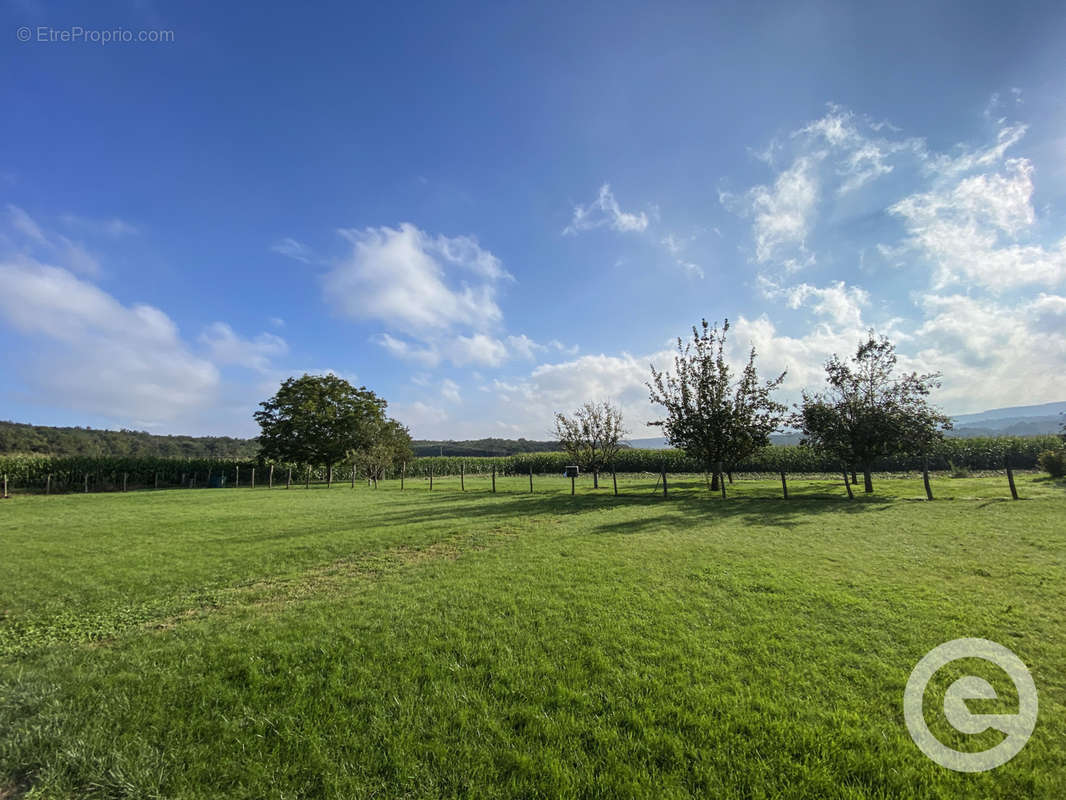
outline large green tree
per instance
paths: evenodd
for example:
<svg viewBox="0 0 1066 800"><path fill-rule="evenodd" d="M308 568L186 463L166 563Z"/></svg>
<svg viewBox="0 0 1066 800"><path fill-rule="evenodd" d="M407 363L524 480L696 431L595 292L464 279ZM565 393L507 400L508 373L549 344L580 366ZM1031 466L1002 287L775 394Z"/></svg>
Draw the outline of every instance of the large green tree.
<svg viewBox="0 0 1066 800"><path fill-rule="evenodd" d="M839 458L843 465L861 468L864 475L864 491L873 492L872 465L877 458L898 453L924 453L952 427L950 419L929 404L928 396L933 388L939 387L940 373L895 375L896 358L894 345L884 336L876 337L871 331L866 340L860 342L855 355L845 362L834 354L826 363L826 388L817 394L804 393L801 407L793 417L792 424L803 431L806 442Z"/></svg>
<svg viewBox="0 0 1066 800"><path fill-rule="evenodd" d="M275 396L259 404L262 408L253 415L262 429L259 439L262 457L272 459L324 466L328 469L360 450L370 447L386 421L386 401L364 387L357 388L335 375L305 376L284 380Z"/></svg>
<svg viewBox="0 0 1066 800"><path fill-rule="evenodd" d="M661 427L671 445L682 450L712 474L712 489L718 488L721 471L730 470L753 453L769 444L769 437L782 423L788 407L773 400L772 395L785 378L784 372L774 380L759 382L755 363L757 355L754 346L750 350L747 364L736 379L725 355L728 320L719 328L702 319L701 327L692 326L692 341L684 344L679 336L673 370L660 372L652 366L652 380L648 384L651 402L665 407L666 418L648 424Z"/></svg>
<svg viewBox="0 0 1066 800"><path fill-rule="evenodd" d="M373 432L369 444L358 449L354 454L354 459L357 464L361 465L367 478L376 481L384 478L387 470L393 469L402 462L412 460L414 456L411 445L411 439L408 429L394 419L385 419L378 424Z"/></svg>

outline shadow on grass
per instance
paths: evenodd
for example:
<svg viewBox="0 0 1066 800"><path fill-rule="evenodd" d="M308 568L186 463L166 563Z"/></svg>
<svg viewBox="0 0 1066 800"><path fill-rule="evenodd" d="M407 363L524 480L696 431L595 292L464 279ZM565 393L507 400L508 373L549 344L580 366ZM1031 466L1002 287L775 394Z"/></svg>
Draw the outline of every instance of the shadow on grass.
<svg viewBox="0 0 1066 800"><path fill-rule="evenodd" d="M615 522L599 522L590 518L592 533L630 533L677 524L680 520L703 524L736 519L752 524L786 527L790 528L810 519L812 514L860 514L885 510L893 503L893 498L857 494L853 500L828 493L808 494L783 499L766 496L731 497L724 500L706 491L674 490L665 498L660 494L636 494L631 491L616 497L608 490L601 495L535 494L529 495L437 492L420 497L418 506L396 511L380 511L369 513L375 524L409 524L431 519L436 522L447 521L498 520L502 523L513 523L517 516L576 516L623 509L640 509L653 512Z"/></svg>

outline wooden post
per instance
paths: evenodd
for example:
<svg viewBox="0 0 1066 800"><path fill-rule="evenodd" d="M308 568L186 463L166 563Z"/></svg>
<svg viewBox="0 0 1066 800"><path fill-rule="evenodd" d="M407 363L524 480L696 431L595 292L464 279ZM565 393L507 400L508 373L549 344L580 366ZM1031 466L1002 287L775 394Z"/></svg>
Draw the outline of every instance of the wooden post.
<svg viewBox="0 0 1066 800"><path fill-rule="evenodd" d="M186 473L182 472L181 476L180 484L183 489L185 487L186 479Z"/></svg>
<svg viewBox="0 0 1066 800"><path fill-rule="evenodd" d="M327 488L331 488L333 479L333 466L331 463L328 467L327 482Z"/></svg>
<svg viewBox="0 0 1066 800"><path fill-rule="evenodd" d="M355 488L356 466L356 462L352 462L352 468L350 486L351 490Z"/></svg>
<svg viewBox="0 0 1066 800"><path fill-rule="evenodd" d="M843 473L845 485L849 500L854 498L853 492L851 486L848 480L848 475L845 469Z"/></svg>
<svg viewBox="0 0 1066 800"><path fill-rule="evenodd" d="M465 491L465 462L461 461L460 466L461 491Z"/></svg>
<svg viewBox="0 0 1066 800"><path fill-rule="evenodd" d="M1004 458L1004 463L1008 480L1009 486L1013 500L1018 500L1019 498L1014 479L1013 471L1009 462L1009 456L1005 455Z"/></svg>
<svg viewBox="0 0 1066 800"><path fill-rule="evenodd" d="M269 468L268 479L268 489L272 489L273 484L273 480L274 466L272 463Z"/></svg>
<svg viewBox="0 0 1066 800"><path fill-rule="evenodd" d="M401 465L401 492L404 488L405 476L405 470L406 462L402 460Z"/></svg>
<svg viewBox="0 0 1066 800"><path fill-rule="evenodd" d="M618 490L616 473L612 465L612 472L613 490L614 496L618 496Z"/></svg>
<svg viewBox="0 0 1066 800"><path fill-rule="evenodd" d="M157 489L159 488L159 475L158 471L156 471L154 477L154 488Z"/></svg>
<svg viewBox="0 0 1066 800"><path fill-rule="evenodd" d="M492 492L495 493L496 491L496 467L494 462L492 469Z"/></svg>
<svg viewBox="0 0 1066 800"><path fill-rule="evenodd" d="M286 489L291 489L292 470L290 466L287 471L286 485Z"/></svg>
<svg viewBox="0 0 1066 800"><path fill-rule="evenodd" d="M923 453L922 457L923 461L922 469L923 475L923 481L926 494L927 500L932 501L934 498L931 487L928 469L928 460Z"/></svg>
<svg viewBox="0 0 1066 800"><path fill-rule="evenodd" d="M239 488L239 465L236 465L235 468L235 485L234 483L235 488ZM184 481L184 475L183 478Z"/></svg>
<svg viewBox="0 0 1066 800"><path fill-rule="evenodd" d="M533 470L530 466L529 473L529 481L530 493L532 494L534 490L533 487Z"/></svg>
<svg viewBox="0 0 1066 800"><path fill-rule="evenodd" d="M667 479L667 474L665 470L661 471L663 497L665 498L668 496Z"/></svg>
<svg viewBox="0 0 1066 800"><path fill-rule="evenodd" d="M84 493L88 493L89 489L89 477L88 473L85 473L84 478Z"/></svg>
<svg viewBox="0 0 1066 800"><path fill-rule="evenodd" d="M786 501L788 498L788 493L786 477L786 473L782 470L780 473L783 495L783 497Z"/></svg>
<svg viewBox="0 0 1066 800"><path fill-rule="evenodd" d="M127 489L128 473L123 473L123 486L122 491L126 493Z"/></svg>
<svg viewBox="0 0 1066 800"><path fill-rule="evenodd" d="M8 499L9 496L8 491L8 477L6 473L3 476L3 499Z"/></svg>
<svg viewBox="0 0 1066 800"><path fill-rule="evenodd" d="M308 465L305 475L305 489L309 489L310 480L311 472L311 467L312 466Z"/></svg>
<svg viewBox="0 0 1066 800"><path fill-rule="evenodd" d="M46 480L46 495L50 495L51 479L51 474L48 474Z"/></svg>
<svg viewBox="0 0 1066 800"><path fill-rule="evenodd" d="M209 468L206 478L205 485L206 488L211 488L211 481L213 470L213 468Z"/></svg>
<svg viewBox="0 0 1066 800"><path fill-rule="evenodd" d="M255 488L255 469L254 466L251 470L250 483L250 488L253 489Z"/></svg>
<svg viewBox="0 0 1066 800"><path fill-rule="evenodd" d="M429 470L429 490L432 491L433 487L433 474L432 467L430 467Z"/></svg>
<svg viewBox="0 0 1066 800"><path fill-rule="evenodd" d="M722 462L717 462L717 468L719 475L720 490L722 499L726 499L726 476L724 471Z"/></svg>
<svg viewBox="0 0 1066 800"><path fill-rule="evenodd" d="M574 496L575 494L575 484L576 480L575 476L571 475L571 495Z"/></svg>

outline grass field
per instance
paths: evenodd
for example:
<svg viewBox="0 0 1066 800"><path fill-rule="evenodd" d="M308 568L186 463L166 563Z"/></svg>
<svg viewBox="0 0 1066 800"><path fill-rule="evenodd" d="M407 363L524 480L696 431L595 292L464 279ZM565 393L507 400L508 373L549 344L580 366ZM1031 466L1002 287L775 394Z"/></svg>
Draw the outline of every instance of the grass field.
<svg viewBox="0 0 1066 800"><path fill-rule="evenodd" d="M541 478L532 496L525 478L500 478L494 495L480 477L461 495L457 479L367 488L172 491L14 498L0 503L0 798L352 798L371 797L1062 798L1066 789L1066 485L1022 474L1020 502L1011 502L1003 476L935 481L938 500L928 503L917 477L877 480L877 495L847 501L840 483L792 480L786 502L776 480L737 481L724 502L695 479L672 481L670 498L654 493L654 480L621 479L622 497L583 485L573 498L565 480ZM991 772L969 775L947 771L920 754L903 725L902 693L911 669L932 647L958 637L986 637L1009 647L1029 666L1039 692L1039 720L1030 742L1011 762ZM986 749L1002 734L957 735L939 712L945 688L963 673L983 674L1002 695L999 701L972 701L976 713L1011 712L1013 687L995 667L970 660L941 669L926 695L926 716L939 739L960 749Z"/></svg>

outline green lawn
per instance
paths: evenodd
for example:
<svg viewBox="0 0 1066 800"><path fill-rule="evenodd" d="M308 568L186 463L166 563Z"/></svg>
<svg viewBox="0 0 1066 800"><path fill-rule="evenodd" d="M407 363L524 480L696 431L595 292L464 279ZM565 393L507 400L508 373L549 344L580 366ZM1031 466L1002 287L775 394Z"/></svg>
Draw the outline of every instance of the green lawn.
<svg viewBox="0 0 1066 800"><path fill-rule="evenodd" d="M0 502L0 798L714 797L1063 798L1066 788L1066 485L1020 474L1021 501L1011 502L1004 477L933 480L938 499L928 504L918 478L878 479L875 496L848 501L839 482L792 481L786 502L777 481L738 480L724 502L695 479L672 481L669 499L655 492L653 479L620 479L621 497L582 480L575 498L562 478L539 478L532 496L526 478L504 478L490 495L487 477L468 478L465 495L455 479L368 488L195 490L16 498ZM1039 719L1031 741L1011 762L991 772L967 776L941 768L920 753L903 726L902 693L911 669L931 648L958 637L986 637L1009 647L1029 666L1039 692ZM1003 673L980 662L958 662L938 672L926 696L927 719L940 739L960 749L986 749L1002 734L957 735L939 712L946 686L965 673L984 675L1002 698L970 704L975 713L1011 712L1012 686Z"/></svg>

